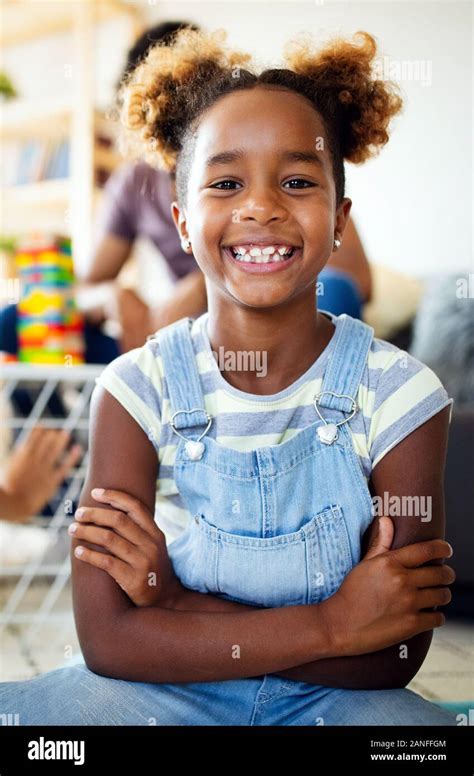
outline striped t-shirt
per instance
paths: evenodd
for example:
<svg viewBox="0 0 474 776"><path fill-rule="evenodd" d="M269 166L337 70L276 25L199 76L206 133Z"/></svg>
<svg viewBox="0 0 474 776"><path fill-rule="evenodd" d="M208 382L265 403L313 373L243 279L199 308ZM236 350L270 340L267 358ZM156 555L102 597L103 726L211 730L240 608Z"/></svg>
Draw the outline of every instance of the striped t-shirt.
<svg viewBox="0 0 474 776"><path fill-rule="evenodd" d="M334 343L334 336L320 355L307 371L288 387L272 395L249 394L236 388L225 379L213 354L207 331L208 311L192 322L191 335L207 412L212 416L212 435L216 442L239 451L249 451L259 447L281 444L316 420L313 398L320 391L328 358ZM348 425L364 476L368 482L375 466L396 444L435 414L452 402L439 379L431 369L406 352L387 342L374 337L356 398L359 410ZM172 414L158 340L151 338L142 346L123 354L106 366L96 381L113 395L141 427L156 449L159 461L156 497L155 520L165 534L168 543L179 536L191 517L181 499L175 483L173 473L178 437L168 423Z"/></svg>

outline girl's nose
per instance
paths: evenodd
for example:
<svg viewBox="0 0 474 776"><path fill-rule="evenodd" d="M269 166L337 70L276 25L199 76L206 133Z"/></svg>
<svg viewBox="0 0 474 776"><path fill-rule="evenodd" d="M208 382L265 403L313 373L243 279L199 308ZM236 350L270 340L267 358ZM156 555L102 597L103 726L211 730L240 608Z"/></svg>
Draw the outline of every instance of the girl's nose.
<svg viewBox="0 0 474 776"><path fill-rule="evenodd" d="M266 222L278 218L282 218L286 216L286 210L282 203L278 194L269 186L262 188L249 190L247 196L244 196L238 208L241 222L247 218L256 220L260 222Z"/></svg>

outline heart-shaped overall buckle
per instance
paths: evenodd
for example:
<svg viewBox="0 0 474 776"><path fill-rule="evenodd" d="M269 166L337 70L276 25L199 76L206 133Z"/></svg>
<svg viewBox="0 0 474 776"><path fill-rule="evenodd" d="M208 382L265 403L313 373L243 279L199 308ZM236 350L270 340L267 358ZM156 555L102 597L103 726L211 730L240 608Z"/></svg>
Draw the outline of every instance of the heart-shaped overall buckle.
<svg viewBox="0 0 474 776"><path fill-rule="evenodd" d="M184 448L186 453L191 460L201 460L205 447L201 440L208 431L212 423L212 416L206 411L201 408L194 408L190 410L179 410L173 413L169 422L174 432L186 442ZM180 414L191 414L196 412L200 412L205 414L208 422L206 428L198 438L197 440L191 440L182 435L175 427L174 422L175 417Z"/></svg>
<svg viewBox="0 0 474 776"><path fill-rule="evenodd" d="M314 396L313 401L313 405L318 416L323 422L323 426L318 427L317 431L318 437L322 443L329 445L336 441L338 437L337 427L351 420L359 409L356 402L351 396L343 394L338 394L332 391L322 391ZM347 398L351 403L351 413L348 417L337 423L332 422L328 423L325 418L321 415L317 405L319 401L324 394L331 395L337 398Z"/></svg>

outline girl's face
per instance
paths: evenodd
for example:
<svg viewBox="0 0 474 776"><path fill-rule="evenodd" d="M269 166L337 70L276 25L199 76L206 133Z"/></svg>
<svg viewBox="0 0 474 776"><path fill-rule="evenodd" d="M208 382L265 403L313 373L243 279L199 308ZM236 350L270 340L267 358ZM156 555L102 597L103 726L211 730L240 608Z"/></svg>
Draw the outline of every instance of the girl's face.
<svg viewBox="0 0 474 776"><path fill-rule="evenodd" d="M187 204L183 212L174 201L172 211L180 236L189 238L197 262L207 278L208 295L214 291L230 297L242 305L257 308L274 307L293 299L313 285L332 252L334 238L342 236L352 203L347 197L337 209L330 154L322 121L310 102L300 95L286 89L259 87L228 94L218 100L203 116L196 134L194 154L189 177ZM293 247L290 258L262 263L236 260L229 247L243 246L248 251L255 247Z"/></svg>

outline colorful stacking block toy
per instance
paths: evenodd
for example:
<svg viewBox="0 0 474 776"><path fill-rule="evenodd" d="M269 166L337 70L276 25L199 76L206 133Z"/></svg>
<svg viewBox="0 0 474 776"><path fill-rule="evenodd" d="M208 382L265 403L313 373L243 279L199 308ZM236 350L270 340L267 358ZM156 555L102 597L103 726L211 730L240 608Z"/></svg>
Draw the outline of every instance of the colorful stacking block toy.
<svg viewBox="0 0 474 776"><path fill-rule="evenodd" d="M34 363L64 365L80 364L84 362L83 319L75 304L74 295L74 278L70 238L55 235L35 233L26 237L17 244L15 259L20 281L20 300L18 304L18 338L19 344L18 357L19 361Z"/></svg>

